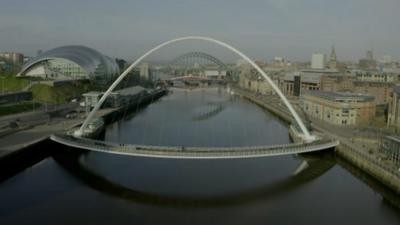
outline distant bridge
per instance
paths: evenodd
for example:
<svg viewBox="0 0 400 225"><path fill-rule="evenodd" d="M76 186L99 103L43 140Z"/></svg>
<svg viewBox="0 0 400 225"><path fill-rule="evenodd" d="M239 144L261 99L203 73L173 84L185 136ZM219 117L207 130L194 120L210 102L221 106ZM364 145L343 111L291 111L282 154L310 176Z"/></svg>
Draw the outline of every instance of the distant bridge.
<svg viewBox="0 0 400 225"><path fill-rule="evenodd" d="M196 147L174 146L161 146L139 145L121 144L95 140L63 134L56 134L51 136L51 140L72 147L92 151L112 154L134 156L156 158L194 159L223 159L246 158L253 158L275 156L297 154L314 152L333 148L337 146L340 142L326 139L317 140L311 143L295 143L278 145L258 146L230 147Z"/></svg>
<svg viewBox="0 0 400 225"><path fill-rule="evenodd" d="M198 76L188 75L186 76L180 76L172 77L165 80L168 81L181 80L185 81L183 80L194 81L205 81L216 80L215 78L211 78L203 76Z"/></svg>
<svg viewBox="0 0 400 225"><path fill-rule="evenodd" d="M189 52L181 55L169 62L165 72L171 75L178 76L185 76L191 74L205 76L208 74L210 76L224 76L227 74L228 68L222 61L215 57L206 53L202 52L194 51L196 52ZM206 71L209 70L209 72Z"/></svg>
<svg viewBox="0 0 400 225"><path fill-rule="evenodd" d="M221 69L226 69L227 67L224 63L217 58L213 56L203 52L189 52L179 56L171 61L169 64L172 68L174 66L178 66L182 65L187 67L188 66L193 66L195 62L199 61L197 60L199 59L203 59L204 63L203 64L207 63L205 62L211 63L217 66ZM192 60L197 59L196 61Z"/></svg>
<svg viewBox="0 0 400 225"><path fill-rule="evenodd" d="M175 82L180 82L188 85L192 85L209 84L207 85L214 84L226 84L227 82L225 79L221 78L210 77L202 76L197 76L190 75L186 76L182 76L172 77L168 79L165 79L165 82L173 87Z"/></svg>

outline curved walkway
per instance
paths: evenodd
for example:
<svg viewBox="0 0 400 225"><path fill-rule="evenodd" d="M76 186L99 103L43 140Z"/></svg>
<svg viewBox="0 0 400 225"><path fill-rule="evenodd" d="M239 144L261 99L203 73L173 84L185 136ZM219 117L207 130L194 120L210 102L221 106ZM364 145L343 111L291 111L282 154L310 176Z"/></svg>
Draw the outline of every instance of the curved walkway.
<svg viewBox="0 0 400 225"><path fill-rule="evenodd" d="M281 145L259 146L237 147L184 147L133 145L121 144L95 140L63 134L51 135L51 140L74 148L113 154L133 156L157 158L193 159L223 159L246 158L252 158L273 156L297 154L313 152L330 149L336 147L340 142L324 139L315 141L311 143L294 143Z"/></svg>

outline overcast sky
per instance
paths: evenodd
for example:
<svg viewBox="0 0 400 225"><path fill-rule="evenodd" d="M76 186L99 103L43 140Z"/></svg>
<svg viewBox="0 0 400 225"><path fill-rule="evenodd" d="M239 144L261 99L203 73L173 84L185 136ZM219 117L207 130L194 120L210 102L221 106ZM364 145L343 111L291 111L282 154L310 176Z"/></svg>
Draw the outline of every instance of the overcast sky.
<svg viewBox="0 0 400 225"><path fill-rule="evenodd" d="M197 35L208 36L228 42L252 58L268 60L276 56L283 56L293 60L308 60L313 52L329 53L332 43L336 46L338 58L344 60L355 60L365 56L366 49L373 49L376 56L387 54L396 59L400 59L400 0L241 0L113 0L0 0L0 51L16 51L35 56L37 49L47 50L61 45L85 45L94 48L107 55L131 60L155 45L172 38L187 35ZM184 52L195 50L207 51L218 57L226 59L235 59L234 55L211 44L198 44L193 41L168 48L154 55L153 59L171 59Z"/></svg>

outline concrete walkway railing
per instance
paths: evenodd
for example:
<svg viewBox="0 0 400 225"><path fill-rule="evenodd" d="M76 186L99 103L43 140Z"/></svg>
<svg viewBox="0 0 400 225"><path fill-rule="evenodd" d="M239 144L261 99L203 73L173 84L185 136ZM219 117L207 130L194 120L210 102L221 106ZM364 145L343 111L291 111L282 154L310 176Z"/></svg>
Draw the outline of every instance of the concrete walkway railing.
<svg viewBox="0 0 400 225"><path fill-rule="evenodd" d="M400 171L397 169L391 166L388 166L384 164L380 161L378 160L374 157L370 156L364 152L361 151L357 149L352 146L345 143L340 143L343 145L349 150L356 154L362 158L363 158L369 162L382 169L388 172L389 172L395 176L400 179Z"/></svg>
<svg viewBox="0 0 400 225"><path fill-rule="evenodd" d="M319 140L312 143L302 144L304 143L298 143L268 146L256 146L234 147L194 147L172 146L156 146L138 145L120 144L94 140L61 134L51 136L52 140L72 147L94 151L104 152L114 154L118 154L148 157L171 158L191 158L195 159L208 158L240 158L261 157L282 155L297 154L323 150L335 147L340 143L338 141L324 140Z"/></svg>

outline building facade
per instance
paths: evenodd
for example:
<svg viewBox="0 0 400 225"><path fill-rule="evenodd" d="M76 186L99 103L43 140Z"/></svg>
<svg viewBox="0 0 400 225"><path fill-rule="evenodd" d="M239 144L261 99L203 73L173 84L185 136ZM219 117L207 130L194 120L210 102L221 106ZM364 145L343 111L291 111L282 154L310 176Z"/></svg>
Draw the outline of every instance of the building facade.
<svg viewBox="0 0 400 225"><path fill-rule="evenodd" d="M400 128L400 86L397 85L393 87L393 92L392 92L388 106L388 119L387 123L388 127L391 127L397 129L395 130L399 130Z"/></svg>
<svg viewBox="0 0 400 225"><path fill-rule="evenodd" d="M321 53L315 53L312 55L311 64L311 68L314 69L324 69L325 67L325 55Z"/></svg>
<svg viewBox="0 0 400 225"><path fill-rule="evenodd" d="M345 75L326 75L321 77L321 89L322 91L339 92L351 92L353 88L353 81L355 80L354 77Z"/></svg>
<svg viewBox="0 0 400 225"><path fill-rule="evenodd" d="M42 53L41 54L25 63L17 76L27 76L40 77L45 79L62 80L87 79L100 84L106 84L113 80L117 76L119 75L119 68L116 61L107 56L104 55L93 49L83 46L65 46L61 47L58 47Z"/></svg>
<svg viewBox="0 0 400 225"><path fill-rule="evenodd" d="M139 65L140 71L140 76L142 79L149 80L151 79L151 77L150 64L148 63L141 63L140 67Z"/></svg>
<svg viewBox="0 0 400 225"><path fill-rule="evenodd" d="M375 70L351 70L350 73L353 76L359 81L379 82L387 82L391 83L396 82L399 80L399 76L400 74L384 72L377 71Z"/></svg>
<svg viewBox="0 0 400 225"><path fill-rule="evenodd" d="M312 118L315 118L334 125L363 125L368 123L375 115L376 108L373 96L343 92L308 91L302 95L301 100L302 107L305 113Z"/></svg>
<svg viewBox="0 0 400 225"><path fill-rule="evenodd" d="M377 65L377 63L373 56L373 52L372 50L368 50L366 53L366 58L362 59L359 60L359 65L357 66L361 69L376 69Z"/></svg>
<svg viewBox="0 0 400 225"><path fill-rule="evenodd" d="M313 69L309 69L307 70L303 70L299 72L290 73L285 75L282 79L280 79L279 85L281 89L286 95L291 96L296 96L296 97L300 96L302 92L307 91L318 90L322 90L324 79L324 77L329 76L339 76L340 73L336 70L324 69L325 70Z"/></svg>
<svg viewBox="0 0 400 225"><path fill-rule="evenodd" d="M137 101L139 97L143 95L148 93L146 89L140 86L135 86L126 88L114 91L109 95L101 107L104 108L110 107L113 108L123 107L133 103ZM86 113L89 113L98 103L101 97L103 96L104 92L92 91L82 95L84 98L86 110Z"/></svg>
<svg viewBox="0 0 400 225"><path fill-rule="evenodd" d="M24 55L20 53L12 52L2 52L4 53L0 53L0 59L4 59L9 61L15 64L21 65L23 63L24 59Z"/></svg>
<svg viewBox="0 0 400 225"><path fill-rule="evenodd" d="M387 105L390 101L391 94L393 89L394 82L369 81L362 81L356 76L354 76L349 73L343 75L325 75L321 77L321 90L326 91L343 92L343 91L347 92L360 93L370 95L375 97L375 101L377 105Z"/></svg>
<svg viewBox="0 0 400 225"><path fill-rule="evenodd" d="M390 99L393 89L394 84L392 83L384 82L380 82L358 81L353 81L352 84L352 92L356 93L360 93L370 95L375 97L375 101L377 105L384 105L389 103Z"/></svg>
<svg viewBox="0 0 400 225"><path fill-rule="evenodd" d="M264 78L259 75L255 74L240 75L239 78L239 87L252 91L252 92L264 95L269 95L274 93L272 87L266 82Z"/></svg>
<svg viewBox="0 0 400 225"><path fill-rule="evenodd" d="M68 60L59 58L60 59L56 59L44 62L36 66L32 67L29 71L25 73L25 76L34 77L40 77L44 79L65 80L74 79L87 79L88 75L87 71L77 64Z"/></svg>

